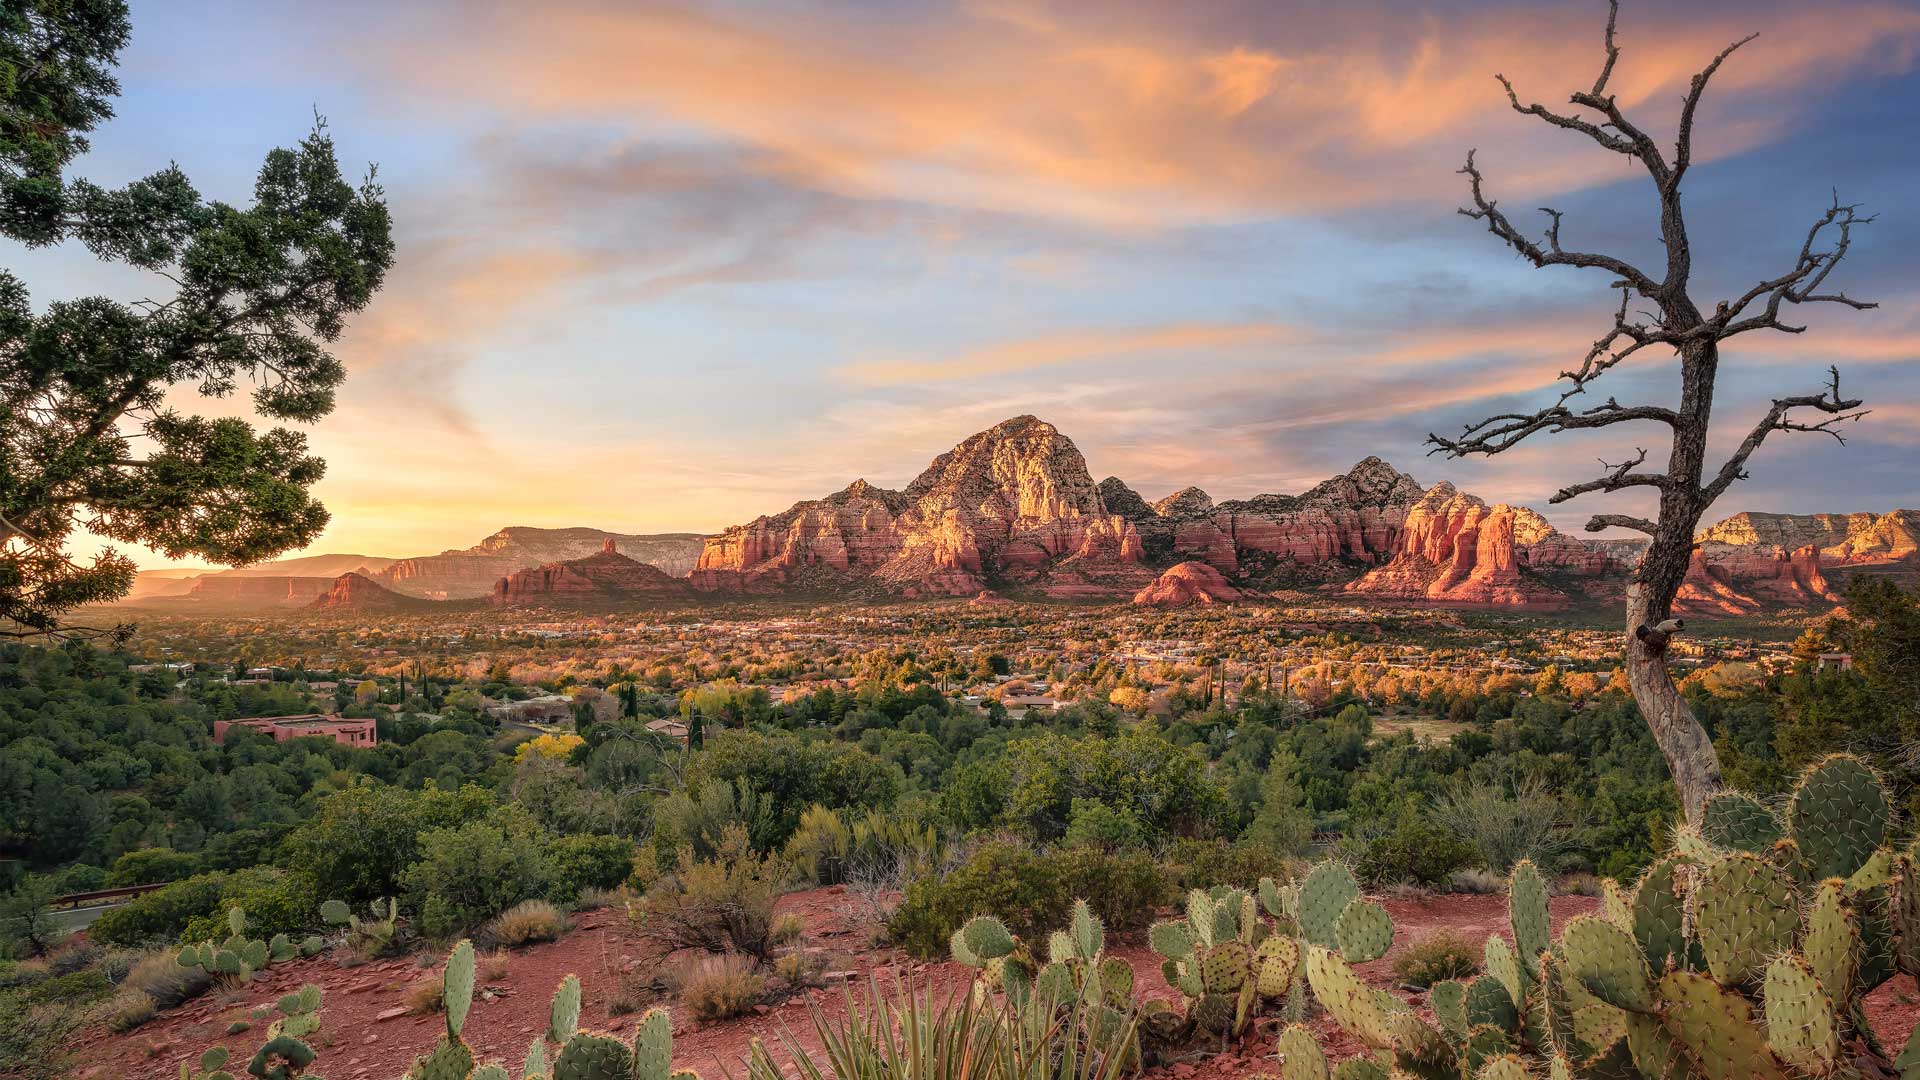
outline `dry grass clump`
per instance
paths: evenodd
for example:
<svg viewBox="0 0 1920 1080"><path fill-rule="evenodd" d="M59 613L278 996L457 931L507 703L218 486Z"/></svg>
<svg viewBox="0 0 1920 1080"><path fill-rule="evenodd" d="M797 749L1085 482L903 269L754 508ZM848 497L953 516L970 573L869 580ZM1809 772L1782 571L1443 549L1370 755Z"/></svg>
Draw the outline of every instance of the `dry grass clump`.
<svg viewBox="0 0 1920 1080"><path fill-rule="evenodd" d="M1448 882L1450 891L1457 893L1481 895L1504 892L1508 886L1504 875L1488 869L1466 869L1454 871L1449 877Z"/></svg>
<svg viewBox="0 0 1920 1080"><path fill-rule="evenodd" d="M797 951L784 954L777 958L773 966L774 975L791 989L800 989L823 985L822 975L825 969L825 958L820 954Z"/></svg>
<svg viewBox="0 0 1920 1080"><path fill-rule="evenodd" d="M497 948L478 955L478 972L482 981L495 982L502 980L509 974L511 965L511 953L503 948Z"/></svg>
<svg viewBox="0 0 1920 1080"><path fill-rule="evenodd" d="M409 1015L427 1015L441 1011L444 1006L444 992L442 976L437 975L416 980L407 987L403 1001Z"/></svg>
<svg viewBox="0 0 1920 1080"><path fill-rule="evenodd" d="M766 984L753 958L737 953L726 953L696 958L676 971L674 980L679 998L696 1020L705 1024L746 1014L760 1001Z"/></svg>
<svg viewBox="0 0 1920 1080"><path fill-rule="evenodd" d="M181 967L172 951L156 950L143 954L128 970L121 983L122 988L143 993L158 1011L172 1009L207 992L214 984L214 977L202 969Z"/></svg>
<svg viewBox="0 0 1920 1080"><path fill-rule="evenodd" d="M1405 950L1393 960L1392 967L1396 981L1404 985L1427 988L1438 982L1449 979L1465 979L1479 972L1478 948L1456 930L1439 929L1414 938Z"/></svg>
<svg viewBox="0 0 1920 1080"><path fill-rule="evenodd" d="M141 990L123 990L108 1002L105 1012L105 1020L108 1027L116 1033L124 1033L135 1029L150 1020L158 1012L154 999Z"/></svg>
<svg viewBox="0 0 1920 1080"><path fill-rule="evenodd" d="M570 927L563 912L555 905L547 901L535 899L522 902L496 916L484 927L483 936L501 948L518 948L535 943L556 940Z"/></svg>

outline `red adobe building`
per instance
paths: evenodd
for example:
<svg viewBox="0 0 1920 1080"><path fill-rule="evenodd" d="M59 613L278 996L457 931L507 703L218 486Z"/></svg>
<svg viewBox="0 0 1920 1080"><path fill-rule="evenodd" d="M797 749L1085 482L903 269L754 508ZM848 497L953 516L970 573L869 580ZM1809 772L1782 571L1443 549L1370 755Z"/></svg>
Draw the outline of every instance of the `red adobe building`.
<svg viewBox="0 0 1920 1080"><path fill-rule="evenodd" d="M344 719L334 715L308 714L296 716L214 721L213 736L215 743L222 743L228 730L237 726L267 733L278 743L301 737L316 736L330 738L339 744L356 747L371 747L377 743L376 723L373 718Z"/></svg>

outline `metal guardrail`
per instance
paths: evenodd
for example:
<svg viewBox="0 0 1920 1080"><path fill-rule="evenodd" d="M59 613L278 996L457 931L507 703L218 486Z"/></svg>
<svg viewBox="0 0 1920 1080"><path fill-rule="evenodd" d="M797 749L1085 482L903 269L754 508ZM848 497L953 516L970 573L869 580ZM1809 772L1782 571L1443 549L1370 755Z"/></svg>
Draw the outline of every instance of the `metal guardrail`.
<svg viewBox="0 0 1920 1080"><path fill-rule="evenodd" d="M57 908L86 905L119 898L128 898L163 888L167 883L152 884L129 886L69 894L53 898L48 906Z"/></svg>

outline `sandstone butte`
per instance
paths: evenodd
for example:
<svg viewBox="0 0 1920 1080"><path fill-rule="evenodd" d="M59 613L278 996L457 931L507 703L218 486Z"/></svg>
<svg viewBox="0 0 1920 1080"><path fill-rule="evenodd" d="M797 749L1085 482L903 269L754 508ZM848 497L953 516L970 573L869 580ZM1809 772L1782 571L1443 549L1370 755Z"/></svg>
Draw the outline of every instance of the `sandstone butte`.
<svg viewBox="0 0 1920 1080"><path fill-rule="evenodd" d="M1572 595L1603 596L1619 591L1641 547L1634 541L1567 536L1527 507L1487 503L1444 482L1428 489L1375 456L1299 495L1269 494L1221 502L1192 486L1151 503L1115 476L1095 483L1077 446L1048 422L1021 415L978 433L942 455L901 491L857 480L845 489L707 536L688 582L698 591L764 593L857 587L879 595L960 597L1007 589L1055 598L1114 598L1153 589L1160 568L1184 562L1204 564L1236 592L1256 592L1273 583L1318 585L1372 598L1476 606L1549 609L1567 605ZM1735 515L1707 531L1690 595L1707 610L1731 613L1776 604L1803 606L1832 603L1833 591L1819 571L1837 565L1920 564L1920 512L1898 511L1881 515Z"/></svg>
<svg viewBox="0 0 1920 1080"><path fill-rule="evenodd" d="M1229 603L1240 598L1241 592L1232 586L1218 569L1204 562L1192 560L1176 564L1165 571L1150 585L1135 594L1131 602L1136 605L1165 607L1198 604Z"/></svg>
<svg viewBox="0 0 1920 1080"><path fill-rule="evenodd" d="M625 556L616 549L616 539L606 536L599 551L583 558L559 561L519 571L497 580L489 600L496 605L589 602L599 600L684 600L691 594L686 583L652 566Z"/></svg>

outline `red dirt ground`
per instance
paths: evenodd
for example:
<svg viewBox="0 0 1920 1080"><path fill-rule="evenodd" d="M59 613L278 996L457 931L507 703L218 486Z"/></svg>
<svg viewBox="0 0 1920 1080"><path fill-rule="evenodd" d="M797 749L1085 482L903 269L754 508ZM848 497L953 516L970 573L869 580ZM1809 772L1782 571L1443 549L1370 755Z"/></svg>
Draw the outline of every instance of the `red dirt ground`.
<svg viewBox="0 0 1920 1080"><path fill-rule="evenodd" d="M84 1031L76 1043L76 1075L91 1080L178 1077L179 1065L215 1043L247 1055L259 1044L261 1026L231 1038L223 1035L229 1024L306 982L318 982L325 991L322 1028L313 1040L321 1055L316 1067L332 1080L397 1080L415 1055L430 1049L443 1029L441 1016L387 1016L403 1004L406 987L425 970L409 957L344 969L324 955L272 967L239 992L208 995L122 1036L98 1027ZM778 910L802 916L811 944L831 955L830 969L858 971L851 983L814 990L751 1016L709 1025L696 1025L676 1002L664 1001L674 1016L675 1066L699 1069L709 1080L745 1076L743 1061L753 1038L763 1038L783 1062L782 1035L788 1031L811 1057L819 1052L806 1011L809 999L831 1017L845 1016L848 995L864 1003L870 974L885 991L902 978L939 995L964 990L972 973L957 963L919 964L897 950L869 948L867 921L844 891L833 887L783 897ZM645 951L620 910L578 914L573 931L560 940L515 953L505 979L481 982L464 1034L483 1060L498 1058L514 1069L522 1061L531 1038L545 1029L551 993L567 972L577 973L583 986L581 1027L630 1033L639 1014L610 1018L605 1006L620 964ZM1397 925L1395 952L1357 969L1376 985L1390 985L1392 958L1416 935L1449 928L1477 943L1494 934L1508 937L1504 896L1442 895L1383 901ZM1177 1080L1233 1080L1271 1071L1276 1025L1268 1020L1233 1045L1164 1064L1153 1072ZM1881 987L1868 1001L1868 1011L1884 1040L1897 1050L1920 1017L1920 999L1904 975ZM1177 998L1160 974L1160 960L1138 935L1113 935L1108 949L1134 967L1138 995ZM1322 1014L1310 1022L1334 1061L1359 1053L1362 1048ZM1597 906L1594 899L1564 895L1551 901L1554 927ZM1424 1012L1423 995L1394 988Z"/></svg>

